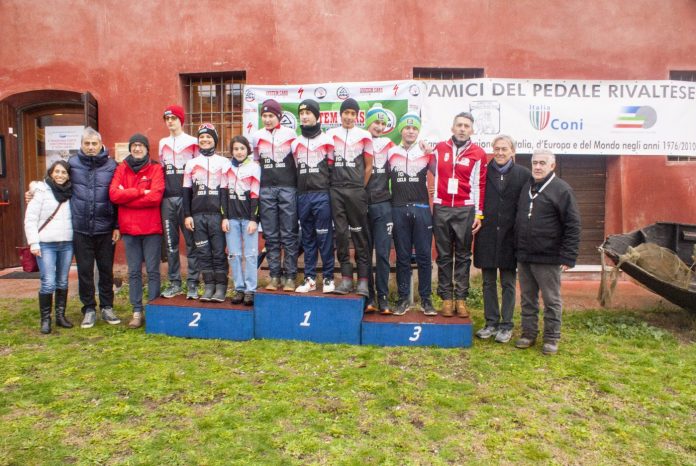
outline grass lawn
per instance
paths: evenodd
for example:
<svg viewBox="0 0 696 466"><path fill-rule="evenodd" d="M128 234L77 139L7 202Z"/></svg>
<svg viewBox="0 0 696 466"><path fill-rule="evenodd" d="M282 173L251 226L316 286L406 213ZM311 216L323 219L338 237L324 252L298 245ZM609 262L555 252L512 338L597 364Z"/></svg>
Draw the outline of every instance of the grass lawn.
<svg viewBox="0 0 696 466"><path fill-rule="evenodd" d="M696 464L696 316L683 311L620 312L616 311L567 311L558 356L542 356L538 346L525 352L508 345L477 341L471 349L390 348L316 344L285 341L236 342L152 336L99 322L93 329L81 331L78 301L71 301L68 315L78 327L44 336L39 333L38 310L35 300L0 299L0 464L128 464L141 465L216 464L532 464ZM120 292L117 299L116 311L125 321L129 316L126 293ZM482 310L474 309L476 328L482 323Z"/></svg>

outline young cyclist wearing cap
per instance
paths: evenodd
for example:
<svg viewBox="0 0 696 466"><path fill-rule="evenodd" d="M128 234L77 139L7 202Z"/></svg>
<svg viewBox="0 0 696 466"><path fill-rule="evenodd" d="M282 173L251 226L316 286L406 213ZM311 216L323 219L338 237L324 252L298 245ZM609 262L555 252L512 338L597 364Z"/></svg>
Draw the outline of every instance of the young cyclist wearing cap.
<svg viewBox="0 0 696 466"><path fill-rule="evenodd" d="M356 292L364 297L369 298L368 277L369 252L368 247L367 196L365 188L372 171L372 139L370 133L354 125L360 110L357 100L348 97L340 106L341 127L331 129L326 133L334 142L334 167L331 173L331 208L336 232L337 254L340 265L342 278L341 284L335 289L335 293L346 294L353 291L353 269L349 255L349 239L353 240L358 271L358 286Z"/></svg>
<svg viewBox="0 0 696 466"><path fill-rule="evenodd" d="M232 155L231 164L227 173L228 189L228 195L227 202L223 202L224 211L222 225L227 240L228 258L232 271L235 288L235 293L230 301L235 304L253 305L255 292L257 284L258 236L257 226L258 222L258 206L260 179L260 166L251 158L251 148L247 139L243 136L236 136L231 139L230 146ZM244 267L242 267L242 255L244 259Z"/></svg>
<svg viewBox="0 0 696 466"><path fill-rule="evenodd" d="M187 275L188 299L198 299L198 291L199 274L194 253L194 243L192 233L184 227L183 196L183 184L184 168L187 162L195 157L198 153L198 142L196 138L183 132L182 126L185 120L184 108L177 105L171 105L165 109L163 117L170 134L159 141L159 160L165 170L165 191L161 206L162 223L167 256L169 288L163 291L162 297L169 298L182 294L179 250L180 230L183 235L186 246L187 262Z"/></svg>
<svg viewBox="0 0 696 466"><path fill-rule="evenodd" d="M299 243L296 199L297 175L291 145L296 136L295 132L289 128L280 125L282 111L279 103L271 98L263 102L260 110L263 127L252 135L251 142L255 158L261 166L261 182L259 208L261 224L267 252L266 258L269 266L271 280L265 289L274 291L282 287L283 291L294 291ZM284 251L283 259L281 263L281 247Z"/></svg>
<svg viewBox="0 0 696 466"><path fill-rule="evenodd" d="M391 250L393 225L389 182L388 151L395 145L389 138L382 136L388 122L388 116L380 103L375 103L366 114L365 127L372 137L373 151L372 173L366 187L368 206L369 235L368 239L369 261L369 296L365 310L367 312L374 312L378 310L385 315L392 314L388 301L388 284L390 269L389 259ZM376 258L376 265L374 277L372 267L372 255L374 250Z"/></svg>
<svg viewBox="0 0 696 466"><path fill-rule="evenodd" d="M432 259L431 255L432 239L432 221L427 184L427 175L432 166L432 153L424 151L424 146L416 143L422 123L418 115L406 113L399 121L397 128L402 138L400 144L389 150L389 163L392 192L392 212L394 223L394 239L397 261L397 282L399 299L394 315L404 315L409 309L409 295L411 283L411 252L415 248L418 273L418 289L424 314L429 316L437 315L431 300Z"/></svg>
<svg viewBox="0 0 696 466"><path fill-rule="evenodd" d="M228 159L215 153L215 149L218 143L218 135L214 125L205 122L198 130L199 155L186 163L183 181L183 207L185 215L185 227L193 233L197 263L205 286L201 301L224 302L227 286L227 264L225 252L225 236L222 230L222 204L227 201L227 173L231 164Z"/></svg>
<svg viewBox="0 0 696 466"><path fill-rule="evenodd" d="M319 103L313 100L307 99L299 104L298 111L301 123L301 135L292 142L292 150L297 168L298 184L298 214L302 231L302 244L304 251L304 262L305 272L304 283L296 288L296 292L304 293L316 290L316 277L317 251L322 256L323 292L328 293L335 291L334 279L334 266L333 229L329 191L330 185L330 170L333 164L333 140L321 130Z"/></svg>

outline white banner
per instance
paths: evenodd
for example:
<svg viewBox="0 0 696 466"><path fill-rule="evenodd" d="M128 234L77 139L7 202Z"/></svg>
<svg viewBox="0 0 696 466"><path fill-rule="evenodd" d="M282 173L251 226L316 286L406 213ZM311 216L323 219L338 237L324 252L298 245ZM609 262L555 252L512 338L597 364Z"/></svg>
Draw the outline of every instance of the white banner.
<svg viewBox="0 0 696 466"><path fill-rule="evenodd" d="M455 115L463 111L471 112L475 119L473 140L490 153L491 141L498 133L512 136L518 143L518 153L530 153L535 149L549 149L558 154L639 155L696 155L696 83L676 81L599 81L477 79L450 81L427 81L422 110L423 129L420 135L430 143L450 138L452 122Z"/></svg>
<svg viewBox="0 0 696 466"><path fill-rule="evenodd" d="M45 129L45 138L46 168L48 168L57 160L66 160L72 155L76 154L79 150L81 146L81 139L84 128L83 126L47 126Z"/></svg>
<svg viewBox="0 0 696 466"><path fill-rule="evenodd" d="M248 137L260 127L260 118L259 109L263 101L271 98L279 102L283 110L282 124L299 132L299 121L296 108L303 99L311 98L320 104L321 122L324 130L341 125L339 110L342 102L351 96L361 105L356 125L363 127L367 110L376 102L380 102L390 118L384 135L397 142L401 139L394 129L400 117L407 112L414 112L420 114L425 87L424 81L389 81L387 82L355 83L332 83L274 86L245 85L244 90L243 121L244 135Z"/></svg>

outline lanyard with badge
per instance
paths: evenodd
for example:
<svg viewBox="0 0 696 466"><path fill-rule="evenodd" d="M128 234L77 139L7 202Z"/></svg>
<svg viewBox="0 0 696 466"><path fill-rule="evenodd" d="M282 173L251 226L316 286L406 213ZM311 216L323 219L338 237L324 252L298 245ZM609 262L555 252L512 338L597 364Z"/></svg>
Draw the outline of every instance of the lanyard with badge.
<svg viewBox="0 0 696 466"><path fill-rule="evenodd" d="M447 193L449 194L456 195L458 192L459 183L459 179L455 177L455 171L458 160L460 153L464 153L469 147L471 143L470 139L460 148L456 147L454 143L453 144L455 150L453 153L452 176L448 180Z"/></svg>
<svg viewBox="0 0 696 466"><path fill-rule="evenodd" d="M530 186L529 190L529 194L530 202L528 215L528 219L531 219L534 201L537 197L549 184L555 177L555 173L552 174L552 175L542 186L535 194L532 194L532 190Z"/></svg>

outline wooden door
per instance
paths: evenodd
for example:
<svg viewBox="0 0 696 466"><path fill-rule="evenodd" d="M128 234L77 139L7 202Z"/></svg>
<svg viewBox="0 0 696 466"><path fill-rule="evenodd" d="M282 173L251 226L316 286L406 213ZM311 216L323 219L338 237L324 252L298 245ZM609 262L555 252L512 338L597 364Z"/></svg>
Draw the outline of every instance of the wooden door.
<svg viewBox="0 0 696 466"><path fill-rule="evenodd" d="M0 135L2 139L1 143L3 151L0 170L0 269L20 264L19 263L16 247L24 244L23 219L23 203L21 198L20 175L20 168L18 150L18 139L15 135L17 131L16 124L16 109L5 103L0 102ZM12 134L8 129L12 127Z"/></svg>
<svg viewBox="0 0 696 466"><path fill-rule="evenodd" d="M24 171L23 189L27 190L31 181L43 179L46 175L47 163L45 144L45 131L47 126L85 126L85 113L83 107L79 105L57 105L55 106L44 106L37 110L24 112L23 117L23 130L22 139Z"/></svg>

